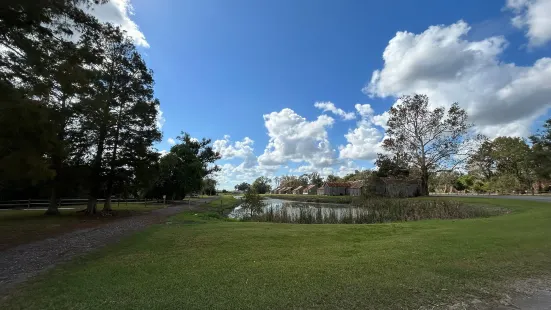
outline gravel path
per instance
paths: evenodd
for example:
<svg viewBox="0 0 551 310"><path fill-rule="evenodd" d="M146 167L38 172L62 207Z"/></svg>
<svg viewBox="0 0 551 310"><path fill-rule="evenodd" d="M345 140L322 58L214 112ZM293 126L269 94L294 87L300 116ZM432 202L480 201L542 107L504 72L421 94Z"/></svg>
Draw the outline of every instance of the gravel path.
<svg viewBox="0 0 551 310"><path fill-rule="evenodd" d="M150 213L118 220L93 228L79 230L58 236L10 248L0 253L0 296L7 294L16 284L23 282L32 277L59 264L70 260L75 257L89 252L120 240L120 239L133 233L144 229L153 224L161 222L167 217L183 211L200 211L198 206L213 199L202 200L155 210Z"/></svg>

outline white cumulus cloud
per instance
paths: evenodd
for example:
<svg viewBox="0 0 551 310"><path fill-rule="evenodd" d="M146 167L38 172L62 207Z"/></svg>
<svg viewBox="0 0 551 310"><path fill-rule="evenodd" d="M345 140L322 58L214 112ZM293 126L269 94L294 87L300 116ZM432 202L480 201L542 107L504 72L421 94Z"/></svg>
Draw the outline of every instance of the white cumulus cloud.
<svg viewBox="0 0 551 310"><path fill-rule="evenodd" d="M168 144L171 145L175 145L176 143L176 141L172 138L168 138L167 141Z"/></svg>
<svg viewBox="0 0 551 310"><path fill-rule="evenodd" d="M380 115L376 115L370 104L356 104L355 107L358 113L361 117L361 121L357 122L357 126L354 130L349 130L345 137L347 141L347 144L339 147L340 151L340 158L345 159L353 159L372 160L376 159L378 153L383 152L381 145L384 136L382 131L375 126L386 128L386 123L388 119L388 111Z"/></svg>
<svg viewBox="0 0 551 310"><path fill-rule="evenodd" d="M170 152L166 150L162 150L158 152L160 155L162 157L168 154Z"/></svg>
<svg viewBox="0 0 551 310"><path fill-rule="evenodd" d="M366 120L362 120L358 122L358 126L354 129L349 131L345 136L348 143L345 145L340 147L340 158L356 159L369 160L373 160L377 158L377 153L382 153L381 142L383 138L383 134L368 121Z"/></svg>
<svg viewBox="0 0 551 310"><path fill-rule="evenodd" d="M536 61L533 66L517 66L512 63L504 63L498 58L507 46L507 41L502 37L491 37L478 41L468 41L466 36L470 29L467 23L460 21L448 26L432 26L420 34L408 32L399 32L390 41L383 54L384 68L374 71L371 81L363 90L371 96L396 97L405 94L422 93L429 96L432 107L441 106L449 107L452 103L456 102L469 113L470 121L474 122L478 131L492 137L499 135L529 136L531 123L547 111L550 105L551 91L551 58L543 58ZM384 122L385 114L377 118L373 118L372 122Z"/></svg>
<svg viewBox="0 0 551 310"><path fill-rule="evenodd" d="M334 119L326 115L320 115L315 121L309 121L292 110L287 108L278 112L274 112L264 115L265 125L268 131L269 138L269 142L263 154L258 157L259 164L266 166L275 166L284 164L288 161L300 162L305 161L317 167L323 167L333 165L335 158L335 152L332 148L328 139L327 128L331 127L334 123Z"/></svg>
<svg viewBox="0 0 551 310"><path fill-rule="evenodd" d="M354 173L358 170L359 171L366 170L366 168L358 165L355 161L348 159L344 160L339 160L339 163L333 167L329 167L317 168L313 166L309 165L303 165L298 167L294 169L290 169L289 172L296 175L309 174L315 172L319 173L322 178L325 178L329 175L334 175L338 176L343 177L349 174Z"/></svg>
<svg viewBox="0 0 551 310"><path fill-rule="evenodd" d="M345 112L345 111L341 109L336 107L333 102L316 102L314 105L315 107L320 109L324 111L324 112L328 112L328 111L333 113L336 115L341 116L343 120L352 120L356 118L355 113L353 112Z"/></svg>
<svg viewBox="0 0 551 310"><path fill-rule="evenodd" d="M111 0L104 4L96 5L89 8L91 14L97 18L102 22L108 22L120 26L122 30L126 31L127 35L133 39L136 45L148 48L149 46L144 34L140 30L138 26L130 17L134 14L132 5L130 0Z"/></svg>
<svg viewBox="0 0 551 310"><path fill-rule="evenodd" d="M246 137L241 141L232 142L229 135L225 135L223 139L214 141L213 146L213 150L220 153L222 157L222 159L241 158L244 160L242 164L242 168L249 168L253 167L256 163L256 158L253 147L254 141L248 137Z"/></svg>
<svg viewBox="0 0 551 310"><path fill-rule="evenodd" d="M541 46L551 41L551 0L507 0L507 8L511 9L516 14L512 19L512 24L516 27L522 29L526 29L526 35L531 46Z"/></svg>
<svg viewBox="0 0 551 310"><path fill-rule="evenodd" d="M163 115L163 111L161 110L159 105L156 106L157 111L156 122L157 127L159 130L163 127L166 120Z"/></svg>

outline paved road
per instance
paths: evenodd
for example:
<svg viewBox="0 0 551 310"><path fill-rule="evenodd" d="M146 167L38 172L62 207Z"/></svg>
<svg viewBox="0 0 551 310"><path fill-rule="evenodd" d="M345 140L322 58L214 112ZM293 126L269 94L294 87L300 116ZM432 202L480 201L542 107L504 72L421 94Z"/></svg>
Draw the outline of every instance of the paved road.
<svg viewBox="0 0 551 310"><path fill-rule="evenodd" d="M441 194L430 195L433 197L457 197L461 198L461 197L484 198L507 199L528 200L532 201L551 202L551 196L533 195L535 196L529 195L461 195L463 194L457 195L453 194L449 195Z"/></svg>

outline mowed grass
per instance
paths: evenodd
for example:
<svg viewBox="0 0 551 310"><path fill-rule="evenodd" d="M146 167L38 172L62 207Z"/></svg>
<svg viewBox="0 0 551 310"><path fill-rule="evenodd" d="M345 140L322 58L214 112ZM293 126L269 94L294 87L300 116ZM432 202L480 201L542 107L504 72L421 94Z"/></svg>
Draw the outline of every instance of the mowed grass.
<svg viewBox="0 0 551 310"><path fill-rule="evenodd" d="M233 196L227 195L220 195L217 199L213 200L203 206L217 208L235 207L240 201Z"/></svg>
<svg viewBox="0 0 551 310"><path fill-rule="evenodd" d="M487 300L499 297L503 284L516 279L543 277L551 271L551 204L530 201L465 198L468 202L509 208L512 212L506 215L480 219L456 220L433 220L386 224L352 225L280 224L210 220L200 214L184 213L171 218L168 224L157 225L122 242L56 269L14 291L11 297L0 302L0 308L7 309L311 309L391 309L429 307L438 304L477 298Z"/></svg>
<svg viewBox="0 0 551 310"><path fill-rule="evenodd" d="M105 222L115 220L119 218L148 212L165 206L157 204L129 203L128 204L122 203L120 205L115 202L112 206L114 212L114 216L90 216L76 212L87 208L84 206L67 206L62 208L70 207L74 210L66 210L62 209L59 216L44 216L45 210L0 210L0 250L5 249L20 244L42 239L62 233L82 228L87 228L95 226ZM101 211L103 204L98 204L98 211Z"/></svg>

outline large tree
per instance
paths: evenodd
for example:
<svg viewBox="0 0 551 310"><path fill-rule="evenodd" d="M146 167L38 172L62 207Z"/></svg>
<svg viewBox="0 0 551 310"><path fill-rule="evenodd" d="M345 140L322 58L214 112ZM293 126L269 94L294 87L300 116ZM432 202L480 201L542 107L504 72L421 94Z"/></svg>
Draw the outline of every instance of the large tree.
<svg viewBox="0 0 551 310"><path fill-rule="evenodd" d="M530 137L532 144L532 160L534 164L534 170L538 178L544 180L551 180L551 119L548 119L543 126L543 130L534 135Z"/></svg>
<svg viewBox="0 0 551 310"><path fill-rule="evenodd" d="M455 102L447 111L442 107L433 109L429 108L429 98L425 95L415 94L415 95L401 97L398 104L390 109L386 133L388 137L383 142L383 148L395 156L399 155L406 159L409 166L419 170L421 182L421 195L428 195L428 185L429 175L437 170L454 166L463 160L466 153L465 147L469 145L467 135L471 126L468 122L466 112Z"/></svg>
<svg viewBox="0 0 551 310"><path fill-rule="evenodd" d="M302 179L296 176L286 175L285 176L281 176L280 180L281 186L294 188L307 184L308 180L303 177Z"/></svg>
<svg viewBox="0 0 551 310"><path fill-rule="evenodd" d="M243 182L239 184L234 187L236 189L234 190L241 191L248 191L251 187L251 185L249 183Z"/></svg>
<svg viewBox="0 0 551 310"><path fill-rule="evenodd" d="M481 144L477 151L470 157L468 166L469 170L469 174L487 183L490 189L505 192L509 192L515 190L530 190L538 175L538 168L542 165L540 169L544 173L545 168L542 164L543 161L538 161L535 157L533 149L537 149L537 143L531 148L523 139L515 137L498 137L491 141L488 140Z"/></svg>
<svg viewBox="0 0 551 310"><path fill-rule="evenodd" d="M499 176L507 175L511 175L517 180L516 184L520 185L520 190L533 190L532 186L535 180L535 172L533 168L533 159L530 148L526 142L523 139L515 137L498 137L492 141L492 156L495 162L496 171Z"/></svg>
<svg viewBox="0 0 551 310"><path fill-rule="evenodd" d="M56 172L51 169L49 159L44 155L51 151L55 138L55 131L50 121L49 110L38 102L22 98L11 101L7 99L18 92L4 88L0 84L0 93L7 97L0 104L0 150L0 192L10 188L14 189L23 188L53 178Z"/></svg>
<svg viewBox="0 0 551 310"><path fill-rule="evenodd" d="M263 176L258 178L252 183L251 188L254 191L259 194L263 194L268 193L271 189L271 184L270 186L271 181L272 180L268 178Z"/></svg>
<svg viewBox="0 0 551 310"><path fill-rule="evenodd" d="M82 9L86 6L107 1L75 0L20 1L6 0L0 6L0 86L3 96L4 113L9 113L3 121L18 117L24 121L40 114L38 120L46 119L48 123L40 122L35 123L22 122L16 127L25 132L35 130L35 135L42 140L35 144L32 151L25 147L24 142L20 143L19 152L26 150L26 154L19 155L30 159L39 157L43 160L30 160L35 165L15 165L12 169L19 169L21 175L35 176L33 181L38 181L45 176L53 180L47 184L50 189L50 204L46 214L58 214L57 205L57 193L62 182L67 179L66 170L74 154L71 149L78 126L76 105L79 104L79 95L83 90L88 77L87 71L97 60L95 51L90 43L98 38L91 36L99 26L97 20ZM44 171L48 169L52 174L28 172L27 170ZM0 144L14 145L15 141L0 141ZM5 128L6 123L2 122L0 127ZM9 107L15 104L17 108ZM49 143L43 143L47 139Z"/></svg>
<svg viewBox="0 0 551 310"><path fill-rule="evenodd" d="M210 195L216 195L216 189L217 181L211 178L206 178L203 180L202 189L203 194Z"/></svg>
<svg viewBox="0 0 551 310"><path fill-rule="evenodd" d="M326 177L326 182L338 182L343 180L339 177L331 174Z"/></svg>
<svg viewBox="0 0 551 310"><path fill-rule="evenodd" d="M90 144L94 154L91 165L90 189L87 212L95 214L97 201L103 186L106 199L104 205L104 211L111 211L111 198L114 192L114 184L129 178L128 167L136 166L140 161L147 159L150 148L153 143L160 140L161 136L156 124L159 102L153 97L153 80L152 73L147 67L131 40L119 29L110 25L105 25L102 30L101 40L97 41L98 47L102 52L103 62L96 69L95 91L89 98L86 114L85 128L89 131Z"/></svg>
<svg viewBox="0 0 551 310"><path fill-rule="evenodd" d="M116 87L117 91L113 101L115 110L114 125L107 144L108 164L106 176L106 200L104 206L104 212L111 209L110 202L113 192L113 187L116 181L125 180L125 167L134 167L148 157L151 152L150 148L153 143L161 140L161 134L156 124L159 105L159 101L153 97L153 76L133 44L127 37L123 36L121 39L117 39L120 61L122 65L121 71L117 73Z"/></svg>
<svg viewBox="0 0 551 310"><path fill-rule="evenodd" d="M377 154L377 159L375 163L377 167L376 175L380 177L405 177L409 176L410 170L409 172L407 157L403 154L395 154L391 157L385 154Z"/></svg>
<svg viewBox="0 0 551 310"><path fill-rule="evenodd" d="M436 192L440 192L449 193L455 186L457 180L461 176L459 172L455 171L441 171L431 174L429 181L431 184L432 190Z"/></svg>
<svg viewBox="0 0 551 310"><path fill-rule="evenodd" d="M494 176L496 172L495 159L495 154L494 145L492 141L486 140L480 146L469 158L467 167L470 174L474 175L486 181L490 180Z"/></svg>
<svg viewBox="0 0 551 310"><path fill-rule="evenodd" d="M315 172L313 172L308 176L309 180L309 184L312 184L318 186L316 187L321 187L323 184L323 180L319 173Z"/></svg>
<svg viewBox="0 0 551 310"><path fill-rule="evenodd" d="M185 198L188 194L201 191L204 179L221 169L213 163L221 158L220 154L213 150L210 139L196 140L186 133L182 133L182 135L177 137L178 143L172 147L169 153L161 158L159 166L159 177L156 191L162 195L166 195L172 199Z"/></svg>

